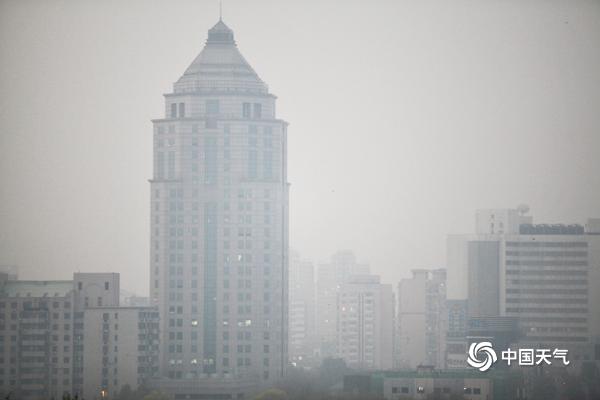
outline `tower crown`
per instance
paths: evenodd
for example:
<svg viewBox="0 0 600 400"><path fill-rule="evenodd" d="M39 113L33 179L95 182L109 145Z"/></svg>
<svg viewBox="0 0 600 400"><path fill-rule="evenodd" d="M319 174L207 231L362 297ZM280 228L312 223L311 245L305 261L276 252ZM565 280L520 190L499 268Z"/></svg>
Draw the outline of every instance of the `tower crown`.
<svg viewBox="0 0 600 400"><path fill-rule="evenodd" d="M208 37L207 44L231 44L235 45L234 34L232 30L220 19L208 32Z"/></svg>
<svg viewBox="0 0 600 400"><path fill-rule="evenodd" d="M245 93L266 94L268 90L267 86L259 77L242 55L239 50L234 39L234 32L220 19L208 32L208 38L204 47L174 86L175 93L190 92L209 92L213 93L223 91L230 93L234 91L241 91Z"/></svg>

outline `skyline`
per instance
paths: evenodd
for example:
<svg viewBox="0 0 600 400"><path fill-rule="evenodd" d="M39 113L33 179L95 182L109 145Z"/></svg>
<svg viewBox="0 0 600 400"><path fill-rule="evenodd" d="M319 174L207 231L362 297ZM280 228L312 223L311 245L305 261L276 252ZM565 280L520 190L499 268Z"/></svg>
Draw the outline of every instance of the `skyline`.
<svg viewBox="0 0 600 400"><path fill-rule="evenodd" d="M350 2L345 14L337 13L333 3L309 4L302 10L294 4L245 3L231 1L224 5L223 18L234 31L246 58L279 99L278 114L290 122L290 245L316 264L326 262L336 250L349 248L387 282L397 282L416 267L444 268L446 234L472 232L475 208L512 208L523 202L535 209L536 222L585 222L586 217L598 217L600 200L600 161L593 150L600 147L597 116L600 52L589 38L599 36L600 5L580 2L579 8L551 3L541 10L531 5L446 6L409 3L368 8ZM121 7L88 3L69 8L43 4L5 2L0 5L0 86L4 95L0 104L0 182L0 264L19 264L22 278L62 279L74 271L121 271L125 288L145 295L147 291L149 189L151 150L150 120L164 111L157 93L166 93L203 44L205 33L218 17L218 4L181 2L173 9L158 1L146 9L133 2ZM313 23L310 29L287 24L292 18ZM445 35L464 48L445 48ZM250 7L263 8L252 19L245 18Z"/></svg>

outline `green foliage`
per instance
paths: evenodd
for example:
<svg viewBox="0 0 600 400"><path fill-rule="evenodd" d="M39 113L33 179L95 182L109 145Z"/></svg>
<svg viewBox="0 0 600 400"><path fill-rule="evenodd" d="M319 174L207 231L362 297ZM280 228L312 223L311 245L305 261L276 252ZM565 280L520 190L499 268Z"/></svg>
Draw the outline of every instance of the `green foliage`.
<svg viewBox="0 0 600 400"><path fill-rule="evenodd" d="M134 392L128 384L125 384L121 389L117 397L117 400L138 400L135 396Z"/></svg>
<svg viewBox="0 0 600 400"><path fill-rule="evenodd" d="M288 400L288 396L287 393L280 389L273 388L265 391L255 397L254 400Z"/></svg>
<svg viewBox="0 0 600 400"><path fill-rule="evenodd" d="M143 400L170 400L170 396L169 396L163 392L156 390L151 392L143 397Z"/></svg>

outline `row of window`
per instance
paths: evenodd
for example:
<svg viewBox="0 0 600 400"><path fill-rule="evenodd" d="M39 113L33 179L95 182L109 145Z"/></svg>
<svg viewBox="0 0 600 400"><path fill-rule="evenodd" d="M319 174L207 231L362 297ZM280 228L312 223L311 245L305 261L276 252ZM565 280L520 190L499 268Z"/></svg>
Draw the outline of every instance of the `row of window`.
<svg viewBox="0 0 600 400"><path fill-rule="evenodd" d="M395 385L392 389L392 394L409 394L409 386L395 387ZM468 394L481 395L481 388L463 387L463 394ZM449 394L453 392L449 387L445 387L441 388L437 387L433 389L433 393L438 394ZM416 386L416 393L426 393L425 387L421 386Z"/></svg>
<svg viewBox="0 0 600 400"><path fill-rule="evenodd" d="M262 104L258 103L243 102L242 105L242 118L249 119L262 119ZM186 118L186 105L183 101L178 103L171 103L170 108L170 118ZM217 116L220 112L220 104L218 100L212 99L205 101L205 110L207 115L212 116Z"/></svg>
<svg viewBox="0 0 600 400"><path fill-rule="evenodd" d="M255 135L259 134L259 128L261 128L263 133L267 137L272 135L273 131L272 126L266 126L248 125L247 134L251 135ZM224 140L228 139L231 132L231 126L228 124L223 124L223 131L226 136L224 136ZM199 128L198 124L191 124L191 134L199 134ZM168 125L167 133L172 135L176 133L176 125ZM165 126L160 124L157 128L157 133L161 135L165 134ZM192 146L198 146L198 137L194 136L192 139ZM229 144L224 141L225 146Z"/></svg>

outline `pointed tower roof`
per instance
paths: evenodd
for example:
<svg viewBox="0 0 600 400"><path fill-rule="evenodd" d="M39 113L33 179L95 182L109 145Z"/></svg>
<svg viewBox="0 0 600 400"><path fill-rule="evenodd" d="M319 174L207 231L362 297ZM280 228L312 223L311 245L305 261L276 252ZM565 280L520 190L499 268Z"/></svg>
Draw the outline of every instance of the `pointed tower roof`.
<svg viewBox="0 0 600 400"><path fill-rule="evenodd" d="M220 19L208 32L208 38L203 49L186 70L183 75L174 85L175 93L206 91L212 92L219 91L231 92L236 91L259 93L268 93L267 85L261 80L239 51L236 44L233 31Z"/></svg>

